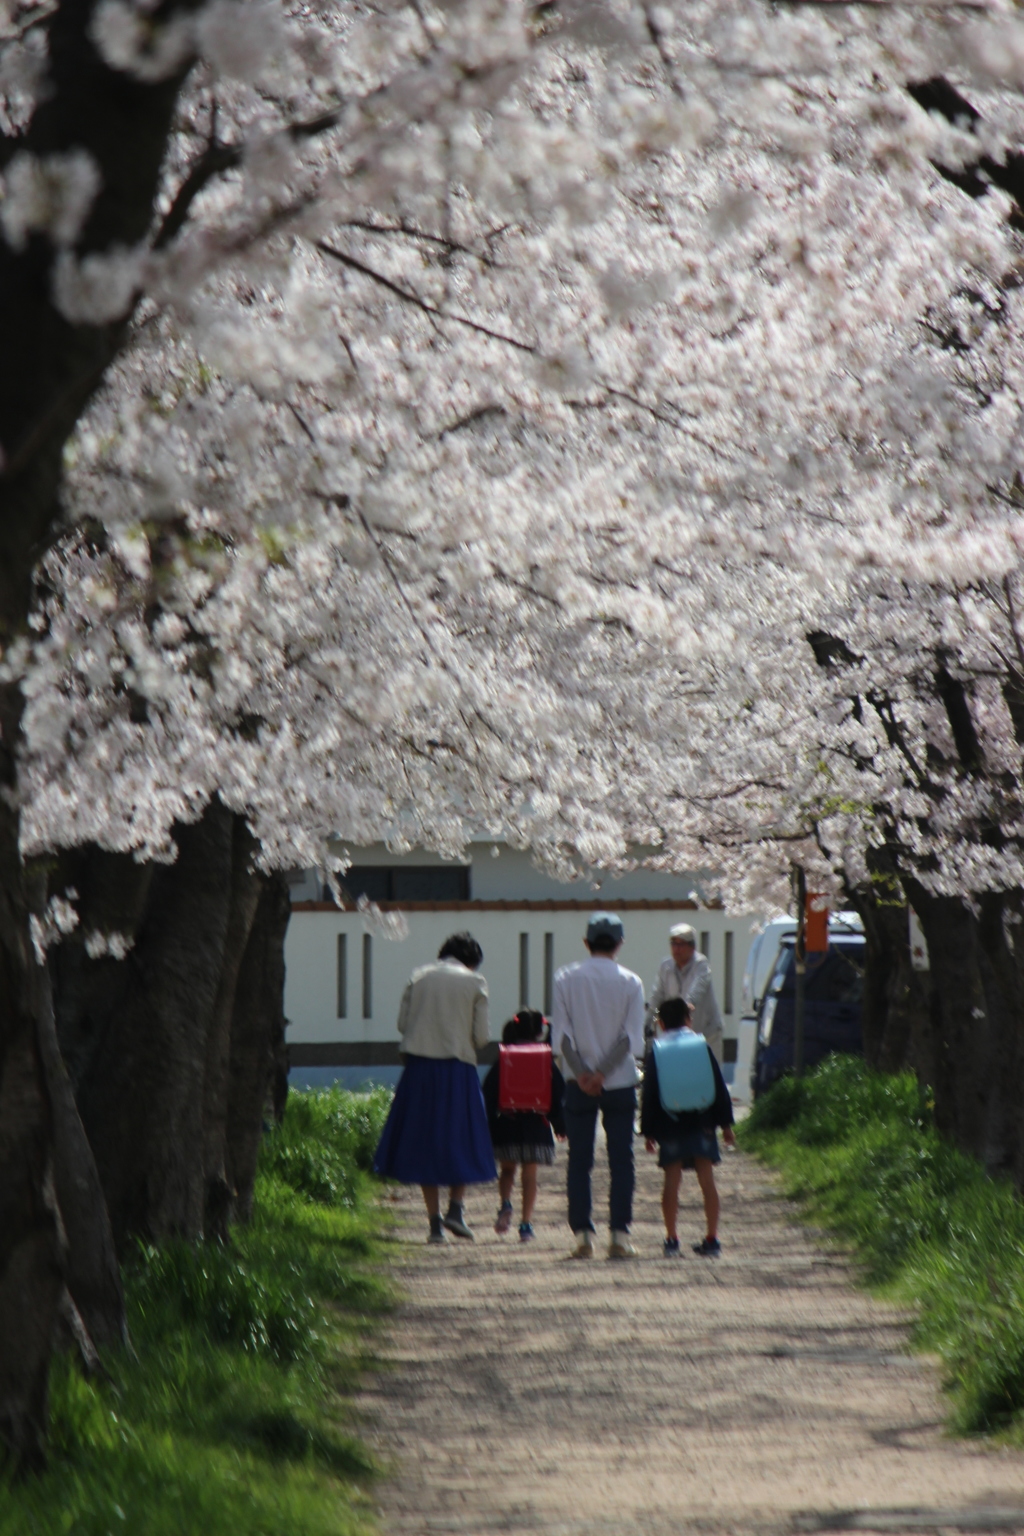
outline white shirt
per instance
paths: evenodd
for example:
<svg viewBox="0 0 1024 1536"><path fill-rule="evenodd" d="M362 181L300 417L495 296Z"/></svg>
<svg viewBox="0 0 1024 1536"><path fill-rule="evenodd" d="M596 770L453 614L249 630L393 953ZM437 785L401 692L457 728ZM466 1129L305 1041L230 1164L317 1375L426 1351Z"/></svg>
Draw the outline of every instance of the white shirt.
<svg viewBox="0 0 1024 1536"><path fill-rule="evenodd" d="M560 1054L562 1041L566 1036L589 1069L594 1071L624 1034L629 1042L629 1054L610 1071L605 1081L605 1088L632 1087L640 1079L635 1058L643 1055L644 994L641 979L608 956L599 954L558 970L554 977L551 1023L551 1043L554 1054Z"/></svg>

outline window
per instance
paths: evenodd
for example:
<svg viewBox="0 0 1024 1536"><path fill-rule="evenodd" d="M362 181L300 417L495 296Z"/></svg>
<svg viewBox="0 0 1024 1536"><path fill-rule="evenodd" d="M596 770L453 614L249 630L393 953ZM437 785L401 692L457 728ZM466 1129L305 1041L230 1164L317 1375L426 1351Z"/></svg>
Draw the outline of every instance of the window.
<svg viewBox="0 0 1024 1536"><path fill-rule="evenodd" d="M546 1016L550 1016L552 1008L554 961L554 934L549 932L544 934L544 997L543 1010Z"/></svg>
<svg viewBox="0 0 1024 1536"><path fill-rule="evenodd" d="M724 938L724 1013L730 1016L733 1012L734 966L734 936L732 931L726 931Z"/></svg>
<svg viewBox="0 0 1024 1536"><path fill-rule="evenodd" d="M861 1005L863 996L863 976L864 946L845 948L833 945L824 956L808 954L807 994L808 1000L851 1006Z"/></svg>
<svg viewBox="0 0 1024 1536"><path fill-rule="evenodd" d="M347 968L347 935L343 933L337 936L337 966L336 979L337 1001L337 1016L340 1020L348 1017L347 1004L348 983Z"/></svg>
<svg viewBox="0 0 1024 1536"><path fill-rule="evenodd" d="M519 937L519 1008L529 1008L529 933L521 933Z"/></svg>
<svg viewBox="0 0 1024 1536"><path fill-rule="evenodd" d="M363 940L362 1007L362 1019L372 1019L372 936L364 933Z"/></svg>
<svg viewBox="0 0 1024 1536"><path fill-rule="evenodd" d="M441 902L470 900L469 867L455 866L353 866L340 878L345 892L352 901L363 895L373 902L396 901L434 901Z"/></svg>
<svg viewBox="0 0 1024 1536"><path fill-rule="evenodd" d="M839 1004L853 1006L862 1002L865 945L837 945L833 943L826 953L809 953L806 958L806 1000L810 1002ZM795 952L792 944L785 944L781 950L767 993L774 996L793 996L795 989Z"/></svg>
<svg viewBox="0 0 1024 1536"><path fill-rule="evenodd" d="M704 931L699 934L699 949L706 957L710 958L710 932Z"/></svg>

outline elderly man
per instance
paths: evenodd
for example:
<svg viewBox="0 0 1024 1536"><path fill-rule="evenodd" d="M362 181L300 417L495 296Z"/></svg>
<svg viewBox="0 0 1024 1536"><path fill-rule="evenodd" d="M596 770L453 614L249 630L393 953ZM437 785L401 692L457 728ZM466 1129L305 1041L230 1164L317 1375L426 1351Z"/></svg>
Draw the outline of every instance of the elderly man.
<svg viewBox="0 0 1024 1536"><path fill-rule="evenodd" d="M696 933L690 925L681 922L669 929L671 956L662 962L648 1004L646 1016L646 1030L651 1033L659 1005L668 998L680 997L690 1002L693 1008L692 1028L705 1036L717 1060L721 1063L723 1052L723 1025L713 987L709 960L696 949Z"/></svg>

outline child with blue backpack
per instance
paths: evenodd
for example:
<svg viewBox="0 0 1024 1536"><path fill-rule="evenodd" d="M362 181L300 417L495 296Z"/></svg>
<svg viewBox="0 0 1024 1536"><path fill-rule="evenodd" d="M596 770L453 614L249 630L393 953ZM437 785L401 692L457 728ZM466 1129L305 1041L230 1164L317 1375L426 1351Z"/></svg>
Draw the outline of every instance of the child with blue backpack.
<svg viewBox="0 0 1024 1536"><path fill-rule="evenodd" d="M640 1129L649 1153L659 1151L659 1165L664 1171L662 1207L666 1230L665 1257L680 1256L677 1220L680 1186L683 1169L694 1169L703 1197L706 1225L705 1238L692 1249L702 1257L717 1257L722 1250L717 1236L720 1205L713 1169L721 1160L715 1128L721 1127L726 1145L735 1146L732 1102L717 1061L703 1036L690 1029L691 1005L680 997L664 1000L658 1011L660 1032L647 1049L644 1066Z"/></svg>

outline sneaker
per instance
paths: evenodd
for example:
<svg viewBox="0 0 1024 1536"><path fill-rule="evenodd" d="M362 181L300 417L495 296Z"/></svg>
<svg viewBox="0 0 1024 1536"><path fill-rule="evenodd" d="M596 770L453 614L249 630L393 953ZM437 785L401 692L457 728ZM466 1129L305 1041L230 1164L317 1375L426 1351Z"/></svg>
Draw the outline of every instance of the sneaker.
<svg viewBox="0 0 1024 1536"><path fill-rule="evenodd" d="M511 1201L505 1200L500 1206L494 1226L494 1231L499 1235L507 1233L511 1225L513 1214L513 1206Z"/></svg>
<svg viewBox="0 0 1024 1536"><path fill-rule="evenodd" d="M534 1239L535 1233L531 1223L527 1222L522 1222L519 1226L518 1230L520 1241L526 1243Z"/></svg>
<svg viewBox="0 0 1024 1536"><path fill-rule="evenodd" d="M721 1253L721 1245L717 1238L706 1237L699 1243L693 1244L693 1251L700 1256L711 1257L718 1257Z"/></svg>
<svg viewBox="0 0 1024 1536"><path fill-rule="evenodd" d="M576 1234L578 1245L571 1255L572 1259L588 1260L593 1258L593 1233L587 1229Z"/></svg>
<svg viewBox="0 0 1024 1536"><path fill-rule="evenodd" d="M680 1255L680 1242L677 1236L674 1238L666 1238L664 1242L663 1251L665 1258L678 1258Z"/></svg>
<svg viewBox="0 0 1024 1536"><path fill-rule="evenodd" d="M461 1207L451 1207L443 1220L443 1226L455 1236L470 1241L475 1241L475 1236L473 1231L464 1220L463 1212Z"/></svg>
<svg viewBox="0 0 1024 1536"><path fill-rule="evenodd" d="M614 1233L608 1251L608 1259L624 1260L633 1258L637 1256L637 1251L628 1238L628 1234L622 1233Z"/></svg>

